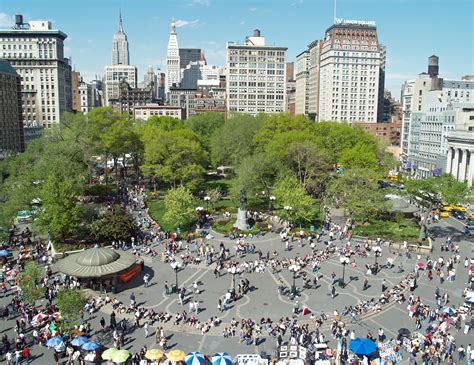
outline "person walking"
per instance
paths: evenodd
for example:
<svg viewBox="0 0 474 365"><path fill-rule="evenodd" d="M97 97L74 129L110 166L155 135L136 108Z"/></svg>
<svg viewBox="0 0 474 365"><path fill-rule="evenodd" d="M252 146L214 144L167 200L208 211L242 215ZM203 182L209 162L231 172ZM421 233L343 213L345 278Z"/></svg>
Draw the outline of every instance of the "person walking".
<svg viewBox="0 0 474 365"><path fill-rule="evenodd" d="M217 310L218 308L219 312L222 312L222 300L220 297L218 300Z"/></svg>
<svg viewBox="0 0 474 365"><path fill-rule="evenodd" d="M331 297L334 298L335 298L336 294L336 289L334 284L332 284L331 291Z"/></svg>
<svg viewBox="0 0 474 365"><path fill-rule="evenodd" d="M367 277L366 279L365 277L363 284L363 291L367 290L369 286L368 281Z"/></svg>
<svg viewBox="0 0 474 365"><path fill-rule="evenodd" d="M147 288L149 284L149 280L150 276L148 273L144 275L143 279L144 283L144 287Z"/></svg>
<svg viewBox="0 0 474 365"><path fill-rule="evenodd" d="M149 336L148 323L146 320L143 326L143 327L145 334L145 338L147 338Z"/></svg>
<svg viewBox="0 0 474 365"><path fill-rule="evenodd" d="M385 279L383 279L382 282L382 289L381 287L382 293L386 291L387 289L387 287Z"/></svg>
<svg viewBox="0 0 474 365"><path fill-rule="evenodd" d="M170 294L170 290L169 285L167 281L165 281L164 285L165 291L165 295L169 296Z"/></svg>

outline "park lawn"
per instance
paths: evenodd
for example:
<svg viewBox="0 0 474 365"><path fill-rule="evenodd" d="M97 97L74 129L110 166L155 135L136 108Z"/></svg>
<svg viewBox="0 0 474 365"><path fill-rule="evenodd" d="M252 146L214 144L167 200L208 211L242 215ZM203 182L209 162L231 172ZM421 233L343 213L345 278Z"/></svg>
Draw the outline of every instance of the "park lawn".
<svg viewBox="0 0 474 365"><path fill-rule="evenodd" d="M217 188L219 187L222 191L228 193L230 189L231 185L231 179L224 178L220 177L211 177L207 176L200 184L199 182L198 190L200 191L204 191Z"/></svg>
<svg viewBox="0 0 474 365"><path fill-rule="evenodd" d="M160 200L148 200L147 202L147 206L149 209L149 213L154 220L161 226L163 230L168 231L173 231L175 227L171 225L166 224L163 219L163 217L165 213L165 207L164 200L158 199Z"/></svg>
<svg viewBox="0 0 474 365"><path fill-rule="evenodd" d="M367 225L356 225L353 233L355 235L367 237L371 239L377 238L388 239L398 242L406 241L411 242L415 242L418 240L420 232L420 228L416 222L412 219L404 218L400 223L400 228L398 228L397 222L386 220L378 220Z"/></svg>

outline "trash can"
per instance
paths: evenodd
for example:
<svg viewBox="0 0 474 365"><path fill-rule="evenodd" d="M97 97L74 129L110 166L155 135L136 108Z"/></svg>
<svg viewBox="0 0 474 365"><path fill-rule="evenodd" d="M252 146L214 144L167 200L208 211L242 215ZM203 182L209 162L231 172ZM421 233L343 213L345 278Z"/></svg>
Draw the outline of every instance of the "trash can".
<svg viewBox="0 0 474 365"><path fill-rule="evenodd" d="M112 285L111 290L113 294L116 294L117 293L116 288L116 286L114 285Z"/></svg>
<svg viewBox="0 0 474 365"><path fill-rule="evenodd" d="M171 289L171 293L177 293L177 288L176 284L172 284Z"/></svg>

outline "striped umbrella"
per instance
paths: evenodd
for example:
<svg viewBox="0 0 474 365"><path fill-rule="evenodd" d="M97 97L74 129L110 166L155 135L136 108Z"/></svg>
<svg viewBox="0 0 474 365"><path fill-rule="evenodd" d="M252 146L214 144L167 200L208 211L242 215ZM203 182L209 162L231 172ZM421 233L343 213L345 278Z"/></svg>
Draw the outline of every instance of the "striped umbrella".
<svg viewBox="0 0 474 365"><path fill-rule="evenodd" d="M474 292L470 292L466 295L465 300L465 301L470 303L474 303Z"/></svg>
<svg viewBox="0 0 474 365"><path fill-rule="evenodd" d="M199 352L191 352L187 354L185 358L186 365L201 365L205 360L205 359L204 355Z"/></svg>
<svg viewBox="0 0 474 365"><path fill-rule="evenodd" d="M220 352L222 353L216 353L211 359L212 365L232 365L232 361L231 356L224 352Z"/></svg>
<svg viewBox="0 0 474 365"><path fill-rule="evenodd" d="M443 307L442 310L443 313L447 313L449 315L454 315L456 313L456 309L452 307L446 306L447 307Z"/></svg>

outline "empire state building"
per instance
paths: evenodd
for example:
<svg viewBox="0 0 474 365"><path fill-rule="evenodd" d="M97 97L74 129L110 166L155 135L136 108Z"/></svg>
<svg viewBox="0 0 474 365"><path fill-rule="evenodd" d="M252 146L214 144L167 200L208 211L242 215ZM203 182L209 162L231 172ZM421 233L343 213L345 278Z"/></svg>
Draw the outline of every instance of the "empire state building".
<svg viewBox="0 0 474 365"><path fill-rule="evenodd" d="M119 19L119 26L118 30L114 35L112 43L112 65L129 65L129 47L127 37L123 30L122 19L120 12Z"/></svg>

